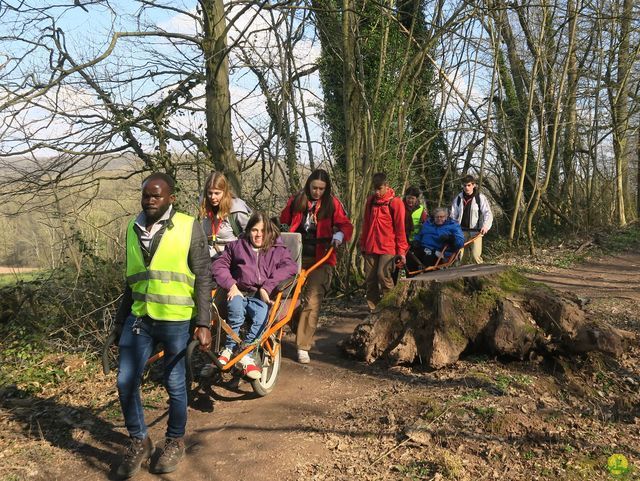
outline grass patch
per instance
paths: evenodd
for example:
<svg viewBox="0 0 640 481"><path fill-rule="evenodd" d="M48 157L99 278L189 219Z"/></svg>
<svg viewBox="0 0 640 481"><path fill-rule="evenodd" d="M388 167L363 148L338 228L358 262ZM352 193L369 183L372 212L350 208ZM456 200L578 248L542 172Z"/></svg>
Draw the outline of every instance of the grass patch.
<svg viewBox="0 0 640 481"><path fill-rule="evenodd" d="M427 421L433 421L438 418L444 413L447 408L445 404L440 404L433 400L428 400L425 404L424 408L420 415L421 418Z"/></svg>
<svg viewBox="0 0 640 481"><path fill-rule="evenodd" d="M465 473L465 467L462 458L457 454L445 449L438 449L432 454L433 463L437 466L437 471L443 475L447 479L454 480L461 479Z"/></svg>
<svg viewBox="0 0 640 481"><path fill-rule="evenodd" d="M435 471L431 463L426 461L414 461L406 465L401 465L395 467L398 472L402 474L406 477L411 480L422 480L427 479L433 475Z"/></svg>
<svg viewBox="0 0 640 481"><path fill-rule="evenodd" d="M30 272L17 272L13 273L0 274L0 287L11 286L15 285L22 282L29 282L34 280L43 275L43 271L34 271Z"/></svg>
<svg viewBox="0 0 640 481"><path fill-rule="evenodd" d="M586 260L587 254L578 254L571 252L559 258L554 261L552 265L559 268L568 268L582 262Z"/></svg>
<svg viewBox="0 0 640 481"><path fill-rule="evenodd" d="M521 293L524 289L536 286L538 284L526 278L526 277L515 269L510 269L500 274L499 279L499 286L501 290L507 293Z"/></svg>
<svg viewBox="0 0 640 481"><path fill-rule="evenodd" d="M474 408L474 411L479 418L484 422L489 422L495 418L497 411L495 407L485 407L479 406Z"/></svg>
<svg viewBox="0 0 640 481"><path fill-rule="evenodd" d="M388 292L384 296L380 301L377 306L379 309L390 308L395 307L397 300L399 287L397 286Z"/></svg>
<svg viewBox="0 0 640 481"><path fill-rule="evenodd" d="M475 389L463 394L459 399L463 402L467 402L480 399L485 398L489 395L488 394L485 390L481 389Z"/></svg>
<svg viewBox="0 0 640 481"><path fill-rule="evenodd" d="M500 390L505 391L511 386L525 386L533 384L533 379L527 375L511 375L498 374L495 379L495 384Z"/></svg>

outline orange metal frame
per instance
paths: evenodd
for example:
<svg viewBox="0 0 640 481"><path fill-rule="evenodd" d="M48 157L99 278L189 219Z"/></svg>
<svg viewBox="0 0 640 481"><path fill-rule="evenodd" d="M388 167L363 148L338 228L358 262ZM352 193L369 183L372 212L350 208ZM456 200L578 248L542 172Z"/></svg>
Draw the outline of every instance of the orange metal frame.
<svg viewBox="0 0 640 481"><path fill-rule="evenodd" d="M215 358L214 362L221 371L229 371L241 359L246 355L253 351L259 345L264 347L273 358L280 348L280 342L275 343L271 341L270 337L277 333L278 341L282 340L283 332L283 328L291 319L302 289L309 275L328 260L334 249L332 245L323 257L307 269L302 269L299 274L296 280L292 281L295 285L288 308L284 316L277 320L277 318L282 300L282 291L278 292L275 300L269 311L269 316L267 324L267 328L258 341L248 346L231 359L225 365L221 365ZM225 320L219 318L217 322L220 322L223 330L237 342L241 343L242 341L226 322ZM210 327L214 327L216 320L212 319Z"/></svg>

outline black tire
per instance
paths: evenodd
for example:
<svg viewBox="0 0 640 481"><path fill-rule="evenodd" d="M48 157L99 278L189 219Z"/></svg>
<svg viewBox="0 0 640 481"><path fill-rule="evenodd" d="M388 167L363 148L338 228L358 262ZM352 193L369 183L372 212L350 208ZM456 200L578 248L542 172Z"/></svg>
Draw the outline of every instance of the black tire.
<svg viewBox="0 0 640 481"><path fill-rule="evenodd" d="M119 333L112 331L107 338L103 346L102 353L102 364L103 372L105 375L109 374L112 370L116 370L118 366L119 349L118 347ZM154 379L162 379L162 374L160 364L148 361L142 376L144 382L151 377ZM162 343L155 345L150 359L161 351L162 351Z"/></svg>
<svg viewBox="0 0 640 481"><path fill-rule="evenodd" d="M254 380L251 383L253 391L259 396L263 397L269 394L275 387L281 364L281 355L282 351L278 341L273 335L270 341L277 345L276 356L272 357L266 349L262 348L258 348L256 354L259 366L262 366L262 374L260 379Z"/></svg>
<svg viewBox="0 0 640 481"><path fill-rule="evenodd" d="M193 388L193 384L199 381L200 376L199 374L203 366L212 362L215 357L213 352L209 350L204 352L199 349L200 343L197 339L191 341L188 345L186 353L186 375L187 385Z"/></svg>
<svg viewBox="0 0 640 481"><path fill-rule="evenodd" d="M119 337L117 332L113 331L108 335L103 346L102 351L102 362L103 372L106 376L112 370L116 369L118 364L118 346L116 341Z"/></svg>

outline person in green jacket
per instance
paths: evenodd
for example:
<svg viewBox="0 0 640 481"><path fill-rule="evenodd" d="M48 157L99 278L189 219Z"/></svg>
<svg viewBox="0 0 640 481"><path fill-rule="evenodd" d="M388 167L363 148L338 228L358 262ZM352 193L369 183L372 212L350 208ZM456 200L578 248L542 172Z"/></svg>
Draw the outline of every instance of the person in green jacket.
<svg viewBox="0 0 640 481"><path fill-rule="evenodd" d="M421 192L419 188L412 185L405 190L403 200L405 207L405 228L408 242L411 243L415 235L419 233L423 223L428 219L428 213L426 208L421 201Z"/></svg>
<svg viewBox="0 0 640 481"><path fill-rule="evenodd" d="M175 182L165 173L152 173L142 183L142 212L128 224L126 238L126 286L116 317L116 325L120 333L117 384L119 399L130 442L116 473L119 478L130 478L155 451L147 430L140 393L141 379L145 364L156 343L162 342L164 350L164 383L169 396L168 420L164 446L152 458L150 470L155 473L166 473L174 471L184 454L184 437L187 418L187 396L185 354L190 337L190 324L195 318L194 338L198 339L203 350L209 349L211 344L210 321L210 260L207 240L200 223L190 216L178 212L173 208Z"/></svg>
<svg viewBox="0 0 640 481"><path fill-rule="evenodd" d="M421 201L421 192L419 188L415 186L409 186L404 193L403 200L405 207L405 228L407 240L410 246L416 235L420 232L422 226L428 217L427 209ZM406 268L408 272L412 272L417 271L420 267L418 260L413 254L408 253L406 261Z"/></svg>

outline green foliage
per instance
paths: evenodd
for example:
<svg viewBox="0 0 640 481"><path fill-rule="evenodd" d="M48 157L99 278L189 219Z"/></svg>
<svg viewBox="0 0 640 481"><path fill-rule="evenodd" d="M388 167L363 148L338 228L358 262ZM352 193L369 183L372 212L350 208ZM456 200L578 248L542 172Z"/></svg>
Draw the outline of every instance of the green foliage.
<svg viewBox="0 0 640 481"><path fill-rule="evenodd" d="M123 281L123 266L116 262L86 257L79 272L68 267L44 273L32 280L20 282L0 288L0 335L2 339L0 347L10 359L25 361L30 358L30 345L37 346L38 353L63 348L70 350L93 350L100 346L109 326L104 325L115 307L115 302L122 291ZM21 345L24 352L20 352Z"/></svg>
<svg viewBox="0 0 640 481"><path fill-rule="evenodd" d="M4 342L1 353L3 361L0 365L0 385L4 386L15 385L24 394L31 394L38 393L48 386L55 385L65 380L81 382L94 375L97 368L95 364L87 362L86 353L74 354L54 354L50 345L43 344L23 329L18 329L17 333L23 336L10 342Z"/></svg>
<svg viewBox="0 0 640 481"><path fill-rule="evenodd" d="M46 357L47 353L41 350L38 344L29 341L25 342L18 340L14 340L7 347L2 350L2 356L4 361L0 366L0 385L7 385L14 384L20 386L23 391L30 393L35 393L40 391L43 386L57 383L67 375L61 367L52 365L46 361Z"/></svg>
<svg viewBox="0 0 640 481"><path fill-rule="evenodd" d="M624 228L619 229L613 232L609 235L601 238L600 243L603 249L607 251L617 251L638 250L640 247L640 223L637 222Z"/></svg>
<svg viewBox="0 0 640 481"><path fill-rule="evenodd" d="M434 469L431 463L424 461L413 461L406 465L397 466L396 469L401 473L407 478L411 480L418 480L429 479L434 473Z"/></svg>
<svg viewBox="0 0 640 481"><path fill-rule="evenodd" d="M526 385L530 385L534 382L531 377L526 375L508 375L500 374L496 376L495 381L496 386L502 391L505 392L510 386L514 384L522 386Z"/></svg>
<svg viewBox="0 0 640 481"><path fill-rule="evenodd" d="M481 389L474 389L464 394L460 397L460 401L467 402L484 398L488 396L488 394L485 390Z"/></svg>
<svg viewBox="0 0 640 481"><path fill-rule="evenodd" d="M407 68L407 64L415 61L430 38L430 28L424 18L423 2L410 0L398 6L397 19L392 18L376 3L356 2L357 16L356 61L357 81L362 84L361 94L368 111L362 114L371 129L377 129L385 123L382 118L393 112L388 128L375 133L375 145L369 145L367 153L377 170L387 171L391 185L399 188L410 170L409 182L425 187L428 179L435 193L446 171L445 138L441 131L433 105L437 87L433 69L426 61L421 65ZM345 103L343 61L349 54L343 53L344 43L342 24L341 3L331 1L322 3L324 8L315 10L316 23L322 49L319 65L320 79L324 95L322 121L328 128L331 148L336 161L334 173L344 171L346 164L344 149L346 142L344 107ZM411 38L406 34L412 32Z"/></svg>
<svg viewBox="0 0 640 481"><path fill-rule="evenodd" d="M492 420L495 416L497 412L496 408L491 406L487 407L479 406L474 407L474 411L483 421L487 422Z"/></svg>

